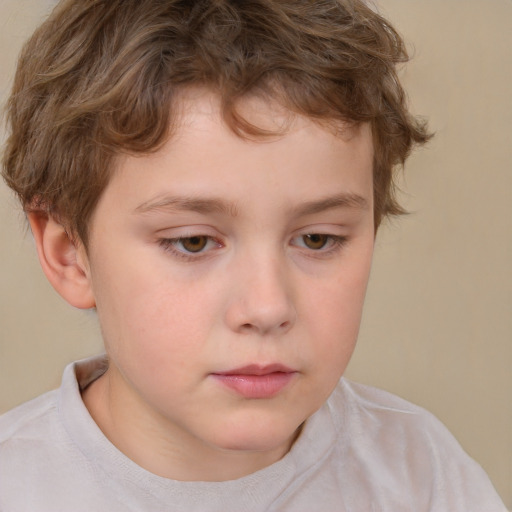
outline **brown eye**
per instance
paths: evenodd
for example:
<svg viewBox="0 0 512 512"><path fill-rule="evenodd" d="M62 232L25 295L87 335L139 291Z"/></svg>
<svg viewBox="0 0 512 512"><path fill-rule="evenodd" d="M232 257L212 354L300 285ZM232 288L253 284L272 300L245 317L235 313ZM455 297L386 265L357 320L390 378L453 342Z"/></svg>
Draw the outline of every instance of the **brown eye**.
<svg viewBox="0 0 512 512"><path fill-rule="evenodd" d="M329 239L329 235L319 234L310 234L302 236L304 244L307 248L314 250L319 250L325 247Z"/></svg>
<svg viewBox="0 0 512 512"><path fill-rule="evenodd" d="M195 236L179 239L182 246L187 252L196 253L202 251L206 246L208 242L208 236Z"/></svg>

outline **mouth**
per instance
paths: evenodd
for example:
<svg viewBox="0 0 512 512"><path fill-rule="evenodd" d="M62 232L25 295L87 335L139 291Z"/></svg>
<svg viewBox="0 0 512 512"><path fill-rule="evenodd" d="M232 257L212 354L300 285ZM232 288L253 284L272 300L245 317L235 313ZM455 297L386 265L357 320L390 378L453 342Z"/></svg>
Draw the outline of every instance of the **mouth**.
<svg viewBox="0 0 512 512"><path fill-rule="evenodd" d="M279 364L273 364L264 366L256 365L251 365L219 373L213 373L212 376L221 384L230 390L245 398L258 399L272 398L285 388L297 375L297 371Z"/></svg>

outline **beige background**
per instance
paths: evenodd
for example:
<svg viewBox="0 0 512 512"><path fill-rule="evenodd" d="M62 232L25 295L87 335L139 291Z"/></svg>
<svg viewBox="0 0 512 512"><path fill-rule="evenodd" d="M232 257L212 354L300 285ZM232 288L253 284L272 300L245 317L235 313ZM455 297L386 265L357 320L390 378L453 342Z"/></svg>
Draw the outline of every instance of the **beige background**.
<svg viewBox="0 0 512 512"><path fill-rule="evenodd" d="M349 377L385 388L434 412L448 426L468 452L483 465L508 506L512 509L512 99L512 0L381 0L378 5L405 37L415 58L402 73L414 112L426 115L437 138L409 160L403 182L404 202L414 214L385 225L378 236L376 255L359 345L348 372ZM4 184L0 187L0 412L58 385L63 367L69 361L98 352L102 346L93 314L72 310L52 291L39 269L30 235L24 234L24 218ZM19 46L48 9L51 0L0 0L0 95L5 99Z"/></svg>

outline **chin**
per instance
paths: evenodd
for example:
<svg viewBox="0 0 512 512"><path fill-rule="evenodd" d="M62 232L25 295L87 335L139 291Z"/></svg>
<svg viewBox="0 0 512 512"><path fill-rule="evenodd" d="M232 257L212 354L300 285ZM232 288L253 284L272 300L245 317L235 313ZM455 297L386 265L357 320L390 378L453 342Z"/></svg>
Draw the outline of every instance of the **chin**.
<svg viewBox="0 0 512 512"><path fill-rule="evenodd" d="M302 424L296 425L276 425L276 421L272 425L262 422L251 422L251 425L245 425L237 424L224 429L221 434L215 441L215 445L224 450L235 451L268 452L282 452L279 458L288 451L300 432Z"/></svg>

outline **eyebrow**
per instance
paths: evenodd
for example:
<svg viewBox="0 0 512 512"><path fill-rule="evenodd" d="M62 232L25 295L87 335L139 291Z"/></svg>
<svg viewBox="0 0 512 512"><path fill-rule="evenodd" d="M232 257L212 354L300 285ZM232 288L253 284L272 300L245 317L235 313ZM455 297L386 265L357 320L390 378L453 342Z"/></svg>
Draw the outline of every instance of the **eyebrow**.
<svg viewBox="0 0 512 512"><path fill-rule="evenodd" d="M141 204L135 209L135 213L149 213L155 211L165 211L169 212L182 211L193 211L203 214L220 213L235 217L238 213L237 204L214 198L201 198L182 196L166 196L159 199L151 200Z"/></svg>
<svg viewBox="0 0 512 512"><path fill-rule="evenodd" d="M161 198L147 201L137 207L134 212L143 214L158 211L170 212L183 211L192 211L203 214L219 213L234 217L238 215L238 206L233 202L215 198L202 198L183 196L166 196ZM357 194L347 193L343 193L302 204L293 210L293 213L298 216L312 215L333 209L343 208L347 208L359 210L366 210L369 206L368 201L363 197Z"/></svg>
<svg viewBox="0 0 512 512"><path fill-rule="evenodd" d="M342 208L347 208L359 210L366 210L369 206L368 202L364 197L357 194L349 193L344 193L326 197L322 199L309 202L301 205L296 209L294 210L297 215L302 216L320 213L328 210Z"/></svg>

